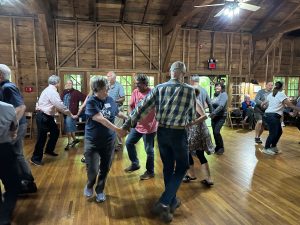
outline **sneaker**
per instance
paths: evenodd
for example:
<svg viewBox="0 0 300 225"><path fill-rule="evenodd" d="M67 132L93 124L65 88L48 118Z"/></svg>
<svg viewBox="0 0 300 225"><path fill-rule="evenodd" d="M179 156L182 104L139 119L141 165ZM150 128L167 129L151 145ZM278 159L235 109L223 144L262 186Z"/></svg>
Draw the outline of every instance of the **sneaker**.
<svg viewBox="0 0 300 225"><path fill-rule="evenodd" d="M140 180L147 180L152 178L156 175L153 173L151 173L147 171L145 171L145 173L140 176Z"/></svg>
<svg viewBox="0 0 300 225"><path fill-rule="evenodd" d="M65 151L68 151L72 146L73 148L72 143L68 143L65 148Z"/></svg>
<svg viewBox="0 0 300 225"><path fill-rule="evenodd" d="M106 196L104 192L97 194L96 195L96 202L100 203L105 201L106 200Z"/></svg>
<svg viewBox="0 0 300 225"><path fill-rule="evenodd" d="M166 206L159 202L157 202L152 209L151 212L155 215L159 216L162 221L166 223L170 223L172 221L173 217L173 216L170 211L170 207L168 206Z"/></svg>
<svg viewBox="0 0 300 225"><path fill-rule="evenodd" d="M129 173L137 170L140 169L140 165L132 164L124 170L125 172Z"/></svg>
<svg viewBox="0 0 300 225"><path fill-rule="evenodd" d="M173 215L175 211L175 210L180 207L181 203L181 200L178 198L177 197L175 203L171 204L170 207L170 211Z"/></svg>
<svg viewBox="0 0 300 225"><path fill-rule="evenodd" d="M51 152L45 151L44 155L45 154L51 156L57 157L59 154L55 153L56 152Z"/></svg>
<svg viewBox="0 0 300 225"><path fill-rule="evenodd" d="M35 160L32 158L31 157L30 161L33 165L38 166L42 166L42 162L40 161Z"/></svg>
<svg viewBox="0 0 300 225"><path fill-rule="evenodd" d="M283 152L275 146L276 147L272 147L271 149L274 153L275 151L275 154L280 154Z"/></svg>
<svg viewBox="0 0 300 225"><path fill-rule="evenodd" d="M270 148L265 148L261 151L264 153L270 155L275 155L275 152Z"/></svg>
<svg viewBox="0 0 300 225"><path fill-rule="evenodd" d="M285 127L285 123L283 122L281 122L281 127Z"/></svg>
<svg viewBox="0 0 300 225"><path fill-rule="evenodd" d="M217 155L222 155L224 152L224 148L219 148L219 149L215 151Z"/></svg>
<svg viewBox="0 0 300 225"><path fill-rule="evenodd" d="M83 163L87 163L86 162L84 155L81 159L82 164Z"/></svg>
<svg viewBox="0 0 300 225"><path fill-rule="evenodd" d="M92 188L88 188L87 185L86 185L84 189L84 196L89 198L93 196L93 189Z"/></svg>
<svg viewBox="0 0 300 225"><path fill-rule="evenodd" d="M80 142L80 140L79 139L75 139L71 144L71 147L74 147L76 144Z"/></svg>
<svg viewBox="0 0 300 225"><path fill-rule="evenodd" d="M256 138L255 139L255 143L261 144L262 142L260 138L258 137Z"/></svg>

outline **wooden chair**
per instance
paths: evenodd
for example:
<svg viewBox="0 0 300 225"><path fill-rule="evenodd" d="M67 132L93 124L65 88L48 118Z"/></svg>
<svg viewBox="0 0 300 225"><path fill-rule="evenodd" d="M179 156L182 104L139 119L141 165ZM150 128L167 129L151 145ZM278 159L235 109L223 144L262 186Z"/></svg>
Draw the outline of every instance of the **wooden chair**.
<svg viewBox="0 0 300 225"><path fill-rule="evenodd" d="M32 139L33 125L33 113L31 112L25 112L25 116L27 121L27 128L25 136L29 136L30 139Z"/></svg>
<svg viewBox="0 0 300 225"><path fill-rule="evenodd" d="M234 126L242 126L240 127L244 128L244 124L241 122L243 121L242 112L239 108L228 108L227 118L227 122L228 126L229 126L233 129ZM233 112L238 112L236 111L240 112L240 114L235 116L234 117Z"/></svg>

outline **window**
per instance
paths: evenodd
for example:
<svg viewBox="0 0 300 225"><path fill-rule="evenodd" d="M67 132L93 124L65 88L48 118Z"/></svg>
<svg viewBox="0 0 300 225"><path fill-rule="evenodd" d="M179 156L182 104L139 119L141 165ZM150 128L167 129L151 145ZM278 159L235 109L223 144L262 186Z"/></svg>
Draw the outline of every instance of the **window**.
<svg viewBox="0 0 300 225"><path fill-rule="evenodd" d="M298 98L296 97L298 97L299 83L299 77L288 77L288 91L287 95L290 97Z"/></svg>

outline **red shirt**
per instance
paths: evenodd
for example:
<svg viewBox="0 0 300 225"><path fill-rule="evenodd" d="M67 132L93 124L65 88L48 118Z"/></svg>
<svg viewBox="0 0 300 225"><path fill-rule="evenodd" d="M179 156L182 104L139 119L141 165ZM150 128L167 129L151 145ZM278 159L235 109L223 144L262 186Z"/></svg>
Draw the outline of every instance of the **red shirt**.
<svg viewBox="0 0 300 225"><path fill-rule="evenodd" d="M152 109L143 119L138 122L136 128L135 128L139 133L148 134L156 132L158 124L155 118L155 109ZM129 105L131 108L132 109L134 109L138 104L151 90L150 87L145 93L141 93L138 89L135 89L132 93L130 100Z"/></svg>

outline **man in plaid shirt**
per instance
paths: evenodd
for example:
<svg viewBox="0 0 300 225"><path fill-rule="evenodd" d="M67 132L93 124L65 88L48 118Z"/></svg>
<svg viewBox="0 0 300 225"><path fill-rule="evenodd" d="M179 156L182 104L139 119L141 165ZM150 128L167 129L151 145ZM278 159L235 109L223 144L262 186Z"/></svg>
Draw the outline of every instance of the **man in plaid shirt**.
<svg viewBox="0 0 300 225"><path fill-rule="evenodd" d="M160 198L151 211L160 217L164 222L171 222L175 209L179 207L181 203L179 199L176 196L177 191L186 172L189 166L188 159L187 133L185 127L193 122L196 118L196 98L194 88L182 82L184 76L186 72L186 68L183 62L177 61L172 64L170 70L171 79L167 82L156 86L138 105L132 112L122 127L125 135L127 130L131 127L135 127L137 122L146 115L151 109L155 107L156 113L156 119L158 122L158 127L157 136L160 154L163 165L163 169L165 189Z"/></svg>

